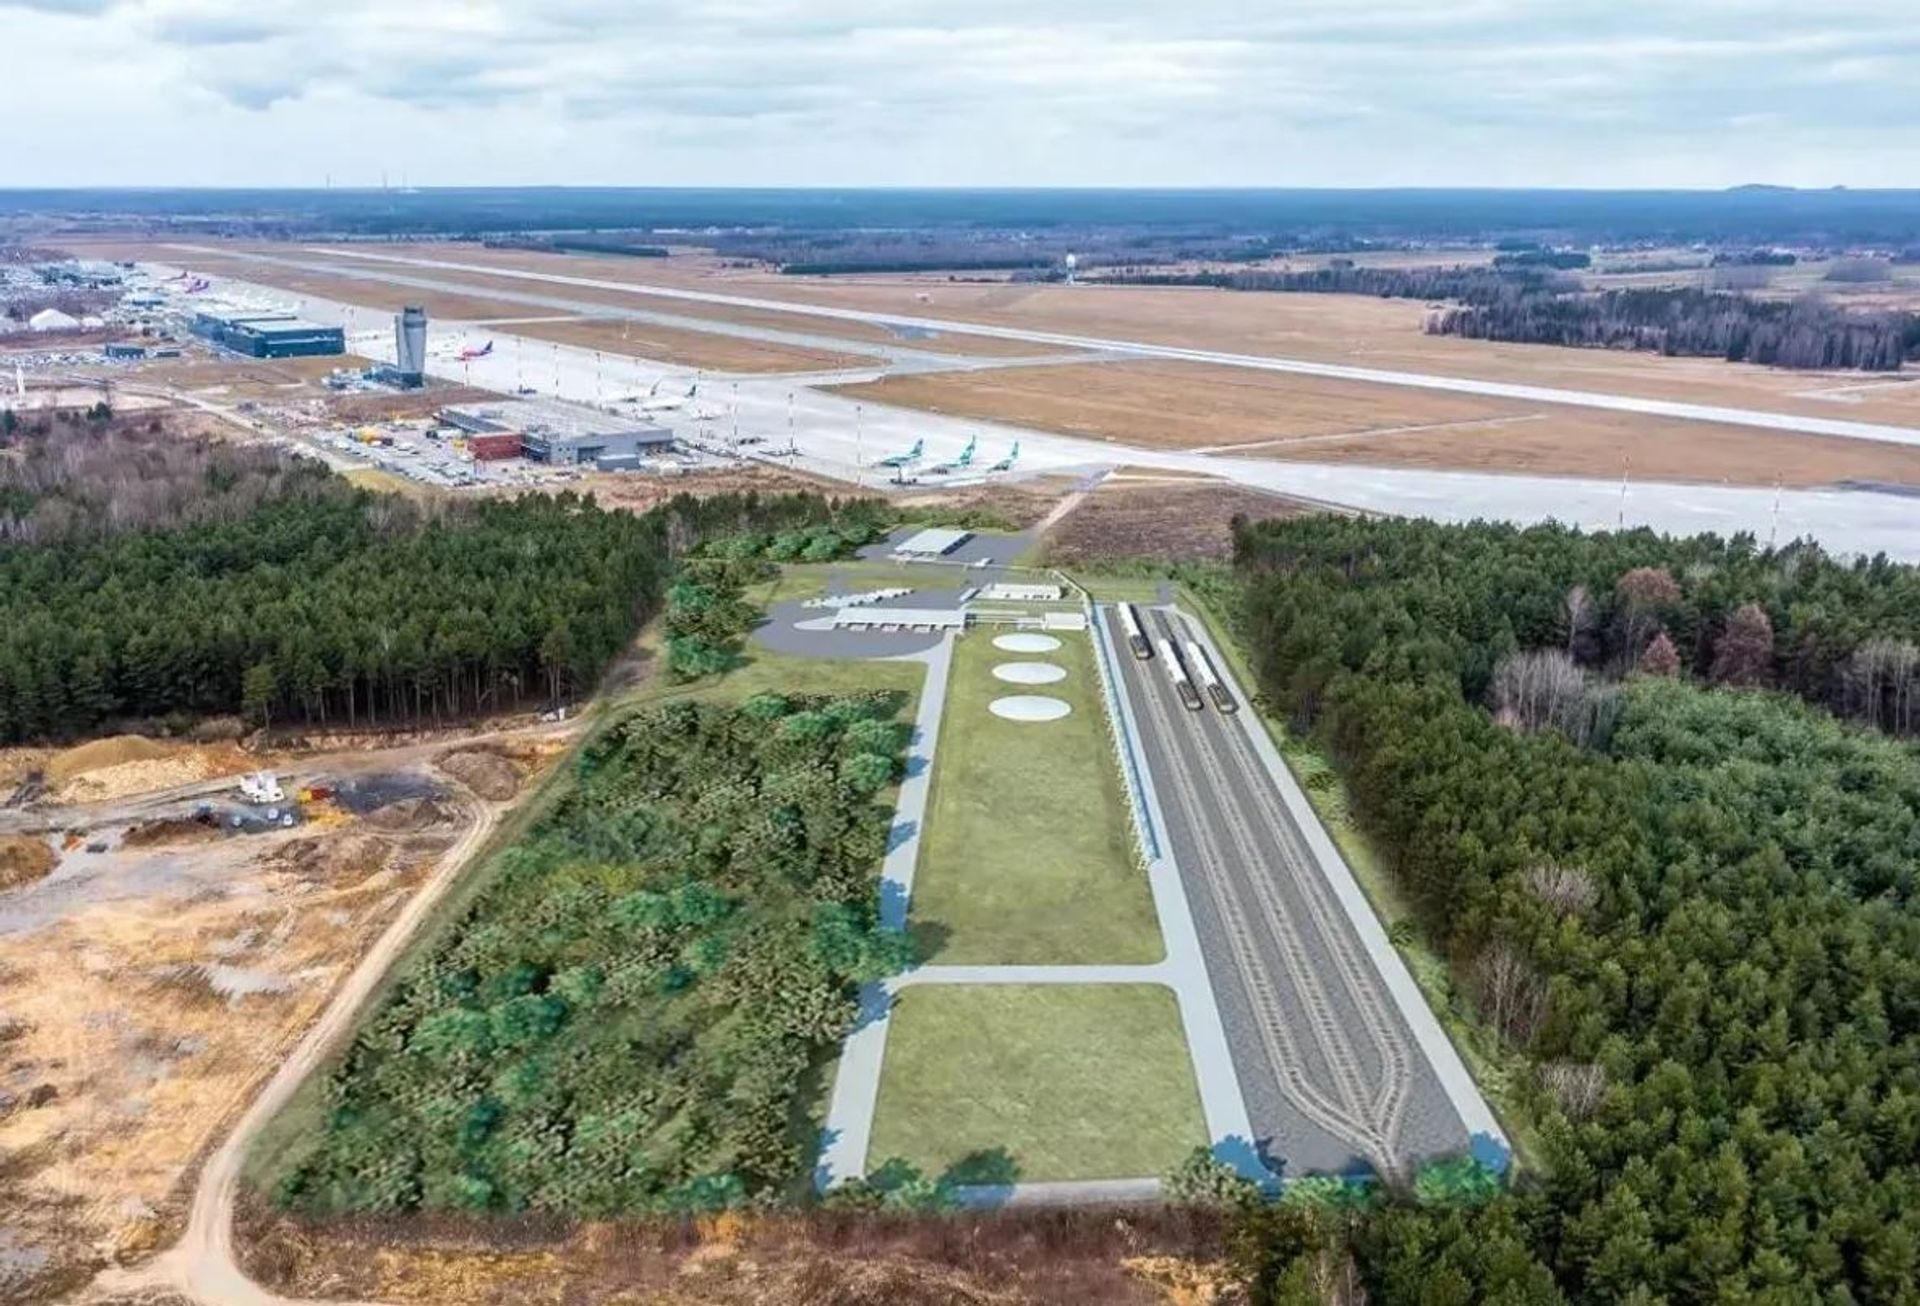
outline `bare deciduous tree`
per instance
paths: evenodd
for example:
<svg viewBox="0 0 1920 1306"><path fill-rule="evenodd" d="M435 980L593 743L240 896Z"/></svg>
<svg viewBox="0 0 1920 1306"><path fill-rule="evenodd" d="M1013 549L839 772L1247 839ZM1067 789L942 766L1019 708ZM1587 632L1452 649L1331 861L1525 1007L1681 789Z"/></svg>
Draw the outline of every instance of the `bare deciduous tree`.
<svg viewBox="0 0 1920 1306"><path fill-rule="evenodd" d="M1914 733L1920 720L1920 651L1913 643L1878 636L1859 645L1842 672L1848 713L1874 728L1902 734Z"/></svg>
<svg viewBox="0 0 1920 1306"><path fill-rule="evenodd" d="M1577 745L1592 746L1603 743L1610 734L1619 706L1618 691L1611 687L1590 685L1587 677L1566 652L1555 649L1510 654L1496 665L1489 693L1496 721L1530 733L1556 727Z"/></svg>
<svg viewBox="0 0 1920 1306"><path fill-rule="evenodd" d="M1589 591L1584 585L1576 584L1567 591L1563 601L1567 630L1566 652L1577 659L1580 655L1580 645L1591 633L1597 617L1595 605Z"/></svg>
<svg viewBox="0 0 1920 1306"><path fill-rule="evenodd" d="M1473 975L1481 1011L1499 1032L1516 1046L1525 1047L1530 1043L1546 1013L1547 987L1529 960L1514 946L1504 941L1496 941L1481 953L1474 966Z"/></svg>
<svg viewBox="0 0 1920 1306"><path fill-rule="evenodd" d="M1607 1078L1604 1068L1596 1063L1551 1062L1542 1069L1543 1082L1559 1103L1563 1111L1570 1119L1578 1121L1590 1117L1603 1099L1607 1088Z"/></svg>
<svg viewBox="0 0 1920 1306"><path fill-rule="evenodd" d="M1564 914L1580 916L1591 910L1598 900L1599 892L1590 875L1580 868L1554 864L1541 864L1525 872L1524 883L1538 900Z"/></svg>

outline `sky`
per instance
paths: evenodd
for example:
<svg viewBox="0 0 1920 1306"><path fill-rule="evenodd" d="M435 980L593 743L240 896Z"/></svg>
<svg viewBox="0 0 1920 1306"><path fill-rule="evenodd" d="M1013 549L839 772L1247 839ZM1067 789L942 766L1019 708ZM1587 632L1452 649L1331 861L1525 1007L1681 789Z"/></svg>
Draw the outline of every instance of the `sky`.
<svg viewBox="0 0 1920 1306"><path fill-rule="evenodd" d="M1752 182L1811 186L1920 187L1920 5L1886 0L1324 0L678 0L0 0L0 59L15 129L0 160L0 185L426 185L1105 186L1492 186L1715 187Z"/></svg>

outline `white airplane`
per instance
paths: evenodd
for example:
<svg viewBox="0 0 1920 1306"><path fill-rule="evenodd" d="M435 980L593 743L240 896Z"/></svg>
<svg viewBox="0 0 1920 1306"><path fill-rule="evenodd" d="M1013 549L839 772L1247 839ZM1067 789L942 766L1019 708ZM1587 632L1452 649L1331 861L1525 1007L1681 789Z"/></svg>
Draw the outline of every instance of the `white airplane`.
<svg viewBox="0 0 1920 1306"><path fill-rule="evenodd" d="M647 398L640 405L644 412L663 412L676 410L683 407L696 397L698 389L698 380L690 384L687 393L683 396L657 397L662 382L657 379L648 392Z"/></svg>
<svg viewBox="0 0 1920 1306"><path fill-rule="evenodd" d="M977 437L973 437L957 458L952 461L934 466L928 470L930 475L945 475L964 470L970 467L974 459L977 442Z"/></svg>
<svg viewBox="0 0 1920 1306"><path fill-rule="evenodd" d="M988 472L1003 472L1011 470L1018 458L1020 446L1016 440L1006 456L988 468Z"/></svg>
<svg viewBox="0 0 1920 1306"><path fill-rule="evenodd" d="M924 448L924 440L916 440L914 446L908 451L881 459L872 465L882 468L897 469L906 467L922 459Z"/></svg>

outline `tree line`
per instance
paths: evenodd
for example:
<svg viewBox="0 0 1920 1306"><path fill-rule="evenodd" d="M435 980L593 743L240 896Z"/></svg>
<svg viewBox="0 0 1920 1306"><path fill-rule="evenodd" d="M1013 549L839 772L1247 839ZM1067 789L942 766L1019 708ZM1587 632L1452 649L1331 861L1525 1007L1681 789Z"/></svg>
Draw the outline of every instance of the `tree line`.
<svg viewBox="0 0 1920 1306"><path fill-rule="evenodd" d="M1504 256L1511 261L1492 267L1377 268L1343 265L1289 272L1259 270L1104 274L1101 279L1125 284L1203 286L1252 292L1331 293L1425 300L1438 306L1425 322L1428 333L1509 342L1633 350L1805 369L1897 370L1920 354L1920 313L1850 309L1811 295L1785 301L1694 289L1612 289L1593 293L1557 269L1566 259Z"/></svg>
<svg viewBox="0 0 1920 1306"><path fill-rule="evenodd" d="M712 538L750 528L786 533L842 521L862 539L887 510L874 500L836 501L812 494L681 496L639 517L568 494L426 506L358 489L312 465L246 453L148 451L124 470L156 469L155 478L118 485L113 441L29 461L0 498L0 513L35 542L0 546L0 741L72 738L117 721L180 723L212 714L243 714L257 724L296 723L357 728L462 716L569 698L583 692L660 603L677 560ZM105 475L102 487L85 489L92 471Z"/></svg>
<svg viewBox="0 0 1920 1306"><path fill-rule="evenodd" d="M1324 743L1346 777L1353 808L1464 999L1520 1060L1511 1094L1539 1154L1510 1191L1435 1203L1397 1195L1369 1208L1251 1209L1238 1221L1234 1254L1261 1297L1284 1300L1300 1284L1345 1280L1387 1302L1750 1300L1909 1302L1920 1275L1920 762L1912 743L1836 719L1820 706L1869 661L1891 676L1875 647L1912 645L1920 573L1876 559L1842 565L1805 546L1765 552L1747 541L1312 517L1242 527L1237 538L1243 628L1266 704Z"/></svg>
<svg viewBox="0 0 1920 1306"><path fill-rule="evenodd" d="M1906 361L1920 355L1920 315L1892 310L1877 311L1848 309L1815 297L1776 300L1690 289L1614 289L1595 294L1523 293L1494 302L1450 308L1428 320L1430 333L1499 341L1649 351L1674 356L1707 357L1799 369L1899 370Z"/></svg>

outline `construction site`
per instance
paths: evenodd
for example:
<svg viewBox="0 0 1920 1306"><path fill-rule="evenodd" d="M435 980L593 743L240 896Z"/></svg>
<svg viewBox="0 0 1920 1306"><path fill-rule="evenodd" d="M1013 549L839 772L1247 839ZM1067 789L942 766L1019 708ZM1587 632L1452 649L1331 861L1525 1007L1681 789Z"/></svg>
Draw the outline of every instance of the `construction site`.
<svg viewBox="0 0 1920 1306"><path fill-rule="evenodd" d="M566 727L535 726L370 749L360 740L292 752L121 736L62 750L0 750L0 953L0 1041L7 1051L0 1086L0 1147L9 1159L0 1187L9 1232L0 1252L0 1287L31 1287L37 1296L86 1283L104 1265L141 1257L178 1237L196 1169L331 1000L345 975L376 950L383 932L434 879L457 867L564 743Z"/></svg>

